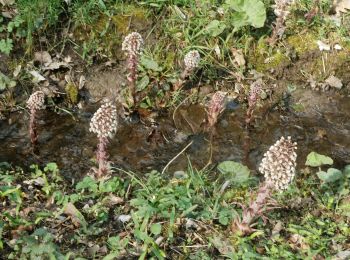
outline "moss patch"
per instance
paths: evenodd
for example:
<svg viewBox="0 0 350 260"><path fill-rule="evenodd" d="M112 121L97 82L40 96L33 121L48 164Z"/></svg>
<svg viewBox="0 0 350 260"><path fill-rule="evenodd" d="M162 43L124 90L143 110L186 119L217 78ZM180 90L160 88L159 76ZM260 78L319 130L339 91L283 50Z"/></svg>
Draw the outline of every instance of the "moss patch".
<svg viewBox="0 0 350 260"><path fill-rule="evenodd" d="M290 45L295 51L298 56L300 56L310 51L313 51L318 49L317 42L317 36L314 34L309 32L301 35L298 34L288 37L286 41L288 45Z"/></svg>
<svg viewBox="0 0 350 260"><path fill-rule="evenodd" d="M71 83L68 83L65 88L65 92L66 90L68 100L73 104L77 104L78 100L78 89L75 84Z"/></svg>
<svg viewBox="0 0 350 260"><path fill-rule="evenodd" d="M272 70L277 70L282 67L284 67L289 64L290 61L288 56L284 53L280 49L272 50L267 45L263 39L261 39L253 49L249 52L248 57L248 61L251 66L252 64L252 69L253 68L259 72L268 72Z"/></svg>
<svg viewBox="0 0 350 260"><path fill-rule="evenodd" d="M151 25L151 21L147 18L147 10L131 4L129 5L122 4L120 5L116 5L114 11L115 14L111 16L106 14L102 13L94 23L86 26L79 26L74 31L75 38L82 42L89 43L96 43L94 44L85 44L88 46L92 46L93 51L97 50L105 55L112 56L120 56L120 46L125 35L132 31L144 31Z"/></svg>

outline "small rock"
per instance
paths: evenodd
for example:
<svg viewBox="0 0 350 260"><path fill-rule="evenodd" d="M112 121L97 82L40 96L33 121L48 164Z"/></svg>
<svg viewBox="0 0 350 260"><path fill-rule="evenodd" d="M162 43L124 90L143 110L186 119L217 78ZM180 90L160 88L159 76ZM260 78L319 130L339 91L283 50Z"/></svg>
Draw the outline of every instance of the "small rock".
<svg viewBox="0 0 350 260"><path fill-rule="evenodd" d="M179 179L185 179L189 176L183 171L175 171L174 174L174 178Z"/></svg>
<svg viewBox="0 0 350 260"><path fill-rule="evenodd" d="M342 46L338 45L340 44L335 44L334 47L335 50L342 50Z"/></svg>
<svg viewBox="0 0 350 260"><path fill-rule="evenodd" d="M341 89L343 85L341 80L338 78L332 75L333 76L329 76L331 77L327 78L325 82L331 87L333 87L339 90Z"/></svg>
<svg viewBox="0 0 350 260"><path fill-rule="evenodd" d="M341 251L336 254L338 255L336 255L331 259L334 260L346 260L350 259L350 251L348 250L344 251Z"/></svg>
<svg viewBox="0 0 350 260"><path fill-rule="evenodd" d="M187 219L186 222L185 226L187 230L188 229L196 229L198 228L198 224L197 224L191 219Z"/></svg>
<svg viewBox="0 0 350 260"><path fill-rule="evenodd" d="M125 223L129 221L130 221L131 217L131 215L119 215L118 220L123 223Z"/></svg>
<svg viewBox="0 0 350 260"><path fill-rule="evenodd" d="M177 132L174 138L174 142L177 143L183 143L188 137L188 135L183 132Z"/></svg>

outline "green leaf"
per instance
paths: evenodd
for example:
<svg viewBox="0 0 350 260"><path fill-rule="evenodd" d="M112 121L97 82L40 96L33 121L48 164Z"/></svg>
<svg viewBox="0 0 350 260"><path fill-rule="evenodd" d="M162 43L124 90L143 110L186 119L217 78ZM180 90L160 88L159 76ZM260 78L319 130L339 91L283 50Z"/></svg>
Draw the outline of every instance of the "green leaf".
<svg viewBox="0 0 350 260"><path fill-rule="evenodd" d="M256 28L260 28L263 27L266 19L266 9L263 2L258 0L226 0L224 7L226 9L233 9L234 11L231 17L232 19L232 24L236 27L235 30L239 29L241 27L246 25L250 25Z"/></svg>
<svg viewBox="0 0 350 260"><path fill-rule="evenodd" d="M162 228L160 223L154 223L156 224L152 224L150 229L152 233L152 234L157 235L158 235L162 232L161 231Z"/></svg>
<svg viewBox="0 0 350 260"><path fill-rule="evenodd" d="M149 82L150 81L148 76L146 74L137 84L136 90L138 91L142 91L143 90L148 86Z"/></svg>
<svg viewBox="0 0 350 260"><path fill-rule="evenodd" d="M248 17L248 20L249 24L256 28L260 28L263 27L266 19L266 12L265 7L263 2L255 0L245 0L243 9L246 13Z"/></svg>
<svg viewBox="0 0 350 260"><path fill-rule="evenodd" d="M162 69L158 64L157 62L151 59L147 58L143 56L141 58L141 65L147 69L148 69L159 72L163 70Z"/></svg>
<svg viewBox="0 0 350 260"><path fill-rule="evenodd" d="M98 191L98 186L94 179L93 179L89 176L85 176L83 180L77 183L76 188L77 191L85 189L87 189L95 193Z"/></svg>
<svg viewBox="0 0 350 260"><path fill-rule="evenodd" d="M13 43L12 39L6 38L8 39L1 39L0 42L0 52L4 53L8 55L9 55L13 48Z"/></svg>
<svg viewBox="0 0 350 260"><path fill-rule="evenodd" d="M332 182L334 182L342 178L342 176L343 176L341 171L337 169L333 168L330 168L326 171L328 172L320 171L317 174L317 175L321 180L327 183Z"/></svg>
<svg viewBox="0 0 350 260"><path fill-rule="evenodd" d="M58 167L56 163L50 162L52 163L48 163L44 169L45 172L49 171L54 172L58 171Z"/></svg>
<svg viewBox="0 0 350 260"><path fill-rule="evenodd" d="M217 20L213 20L206 26L204 31L214 37L218 36L219 35L223 32L226 27L226 25L222 22Z"/></svg>
<svg viewBox="0 0 350 260"><path fill-rule="evenodd" d="M232 161L225 161L221 163L217 167L220 172L225 175L229 175L229 178L232 178L232 181L238 183L242 183L248 180L250 173L250 171L248 167L236 162Z"/></svg>
<svg viewBox="0 0 350 260"><path fill-rule="evenodd" d="M346 165L343 172L345 177L350 178L350 165Z"/></svg>
<svg viewBox="0 0 350 260"><path fill-rule="evenodd" d="M0 72L0 90L4 90L6 87L11 88L15 87L16 85L16 81L11 80L11 79L4 74ZM1 51L1 46L0 47L0 53ZM1 42L0 44L1 45Z"/></svg>
<svg viewBox="0 0 350 260"><path fill-rule="evenodd" d="M316 153L317 152L312 152L308 154L307 159L305 165L308 166L315 167L319 167L319 166L327 164L327 165L331 165L333 164L333 160L330 157Z"/></svg>

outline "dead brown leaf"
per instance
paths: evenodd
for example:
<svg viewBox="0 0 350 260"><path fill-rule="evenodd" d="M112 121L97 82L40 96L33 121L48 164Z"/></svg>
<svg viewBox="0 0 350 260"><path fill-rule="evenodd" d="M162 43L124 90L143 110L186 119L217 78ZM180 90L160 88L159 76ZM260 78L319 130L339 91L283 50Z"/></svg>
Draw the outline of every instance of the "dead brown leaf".
<svg viewBox="0 0 350 260"><path fill-rule="evenodd" d="M333 6L337 16L339 16L342 14L340 13L345 13L349 11L350 7L350 0L335 0L333 4Z"/></svg>

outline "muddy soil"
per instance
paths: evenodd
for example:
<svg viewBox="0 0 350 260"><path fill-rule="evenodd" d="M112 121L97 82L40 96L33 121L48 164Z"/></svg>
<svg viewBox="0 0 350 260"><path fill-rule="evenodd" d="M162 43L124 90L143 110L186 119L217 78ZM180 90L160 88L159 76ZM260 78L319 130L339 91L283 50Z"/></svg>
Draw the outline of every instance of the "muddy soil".
<svg viewBox="0 0 350 260"><path fill-rule="evenodd" d="M212 141L212 163L228 160L243 161L252 169L256 169L265 151L281 136L292 136L293 140L298 141L298 167L302 169L307 154L312 151L327 155L335 159L335 163L340 166L350 163L350 98L336 93L330 94L299 88L289 98L292 106L300 106L299 110L287 109L283 111L273 109L264 113L257 111L255 123L248 133L244 122L245 108L237 103L229 105L217 124ZM120 120L120 125L117 133L109 145L110 160L117 167L141 173L146 173L153 169L161 171L166 164L186 146L189 142L193 141L192 145L172 163L168 171L171 175L175 170L186 170L189 158L194 166L200 169L206 165L210 158L210 135L204 131L204 123L206 114L203 106L199 105L180 106L175 115L175 123L172 118L173 113L156 118L156 124ZM13 113L8 120L0 122L0 139L2 143L0 150L0 161L6 161L21 166L27 167L33 163L41 163L56 162L62 171L63 175L70 179L82 178L94 165L95 151L97 139L89 130L89 122L98 105L90 105L71 116L67 114L57 114L49 110L41 113L38 125L39 139L38 152L34 154L29 143L28 132L28 114L24 112ZM249 137L250 145L246 150L245 144Z"/></svg>

